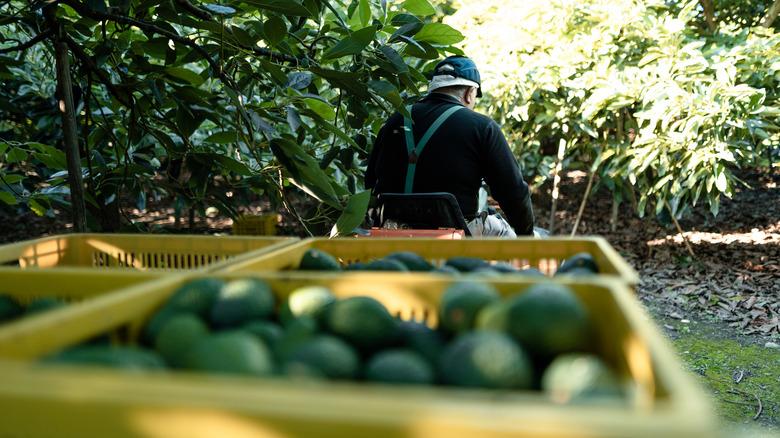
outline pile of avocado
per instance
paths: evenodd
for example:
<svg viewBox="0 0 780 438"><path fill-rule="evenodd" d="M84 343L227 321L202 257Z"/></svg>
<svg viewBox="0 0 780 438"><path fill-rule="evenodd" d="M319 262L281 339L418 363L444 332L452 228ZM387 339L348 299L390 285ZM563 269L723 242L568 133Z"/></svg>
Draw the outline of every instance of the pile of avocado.
<svg viewBox="0 0 780 438"><path fill-rule="evenodd" d="M0 294L0 324L13 321L23 317L28 316L64 306L68 303L58 298L47 296L43 296L37 297L27 303L25 303L8 294Z"/></svg>
<svg viewBox="0 0 780 438"><path fill-rule="evenodd" d="M438 326L433 328L421 322L403 320L392 314L379 300L366 296L337 297L328 287L314 284L297 288L285 296L275 293L266 281L258 278L223 279L206 276L183 284L147 321L136 346L82 345L45 358L44 362L100 364L135 370L178 370L255 376L375 382L400 385L451 386L513 390L542 390L561 402L593 397L619 399L621 390L614 372L597 356L589 310L569 287L550 281L540 282L504 297L489 283L464 279L451 282L442 293L438 309Z"/></svg>
<svg viewBox="0 0 780 438"><path fill-rule="evenodd" d="M442 265L437 266L415 252L407 251L401 251L393 252L383 257L376 257L367 262L355 261L344 265L334 256L318 248L309 248L303 253L297 270L312 271L384 271L407 272L425 272L457 275L464 274L476 274L492 276L511 274L546 277L537 267L518 268L506 262L491 262L478 257L462 256L455 256L447 258ZM553 275L587 276L599 274L599 269L595 259L589 252L578 252L562 261L555 271Z"/></svg>

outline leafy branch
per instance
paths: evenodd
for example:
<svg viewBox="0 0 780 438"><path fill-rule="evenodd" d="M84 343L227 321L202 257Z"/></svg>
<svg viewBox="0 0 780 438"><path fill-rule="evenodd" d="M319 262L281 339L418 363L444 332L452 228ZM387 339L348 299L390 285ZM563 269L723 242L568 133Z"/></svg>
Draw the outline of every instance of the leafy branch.
<svg viewBox="0 0 780 438"><path fill-rule="evenodd" d="M214 19L212 14L192 4L187 0L175 0L176 3L186 10L202 20L211 22L222 26L225 31L232 35L233 33L232 29L228 28L223 25L218 20ZM292 56L261 47L252 47L242 46L243 48L252 50L256 54L280 61L287 62L297 63L298 59Z"/></svg>
<svg viewBox="0 0 780 438"><path fill-rule="evenodd" d="M123 94L102 69L98 68L94 61L83 49L81 45L68 36L65 36L64 39L69 49L78 60L91 71L96 74L101 83L106 86L106 87L117 100L125 106L128 107L132 106L132 102L127 100L126 96L132 97L131 93Z"/></svg>
<svg viewBox="0 0 780 438"><path fill-rule="evenodd" d="M231 78L226 75L220 65L215 62L206 50L193 40L183 37L154 25L125 16L107 13L98 12L75 0L63 0L62 3L71 7L78 13L83 16L91 18L96 21L110 21L126 25L134 26L146 32L161 35L177 43L195 50L211 67L217 77L227 86L238 94L238 88L234 83Z"/></svg>
<svg viewBox="0 0 780 438"><path fill-rule="evenodd" d="M4 49L0 49L0 54L23 51L48 38L54 34L54 30L48 28L47 30L39 34L27 41L22 43L22 42L15 46L6 48Z"/></svg>

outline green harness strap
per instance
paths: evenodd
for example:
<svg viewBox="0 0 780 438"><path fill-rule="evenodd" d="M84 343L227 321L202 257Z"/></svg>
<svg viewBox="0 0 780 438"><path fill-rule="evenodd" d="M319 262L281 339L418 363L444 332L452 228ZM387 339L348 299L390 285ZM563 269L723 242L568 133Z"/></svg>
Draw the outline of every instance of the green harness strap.
<svg viewBox="0 0 780 438"><path fill-rule="evenodd" d="M412 193L416 165L418 158L424 147L433 135L444 122L448 118L457 111L463 108L462 106L453 106L440 115L428 129L423 136L418 144L415 147L412 125L412 120L408 118L404 118L404 126L406 143L408 155L408 166L405 187L405 193ZM410 105L406 107L411 115L412 106Z"/></svg>

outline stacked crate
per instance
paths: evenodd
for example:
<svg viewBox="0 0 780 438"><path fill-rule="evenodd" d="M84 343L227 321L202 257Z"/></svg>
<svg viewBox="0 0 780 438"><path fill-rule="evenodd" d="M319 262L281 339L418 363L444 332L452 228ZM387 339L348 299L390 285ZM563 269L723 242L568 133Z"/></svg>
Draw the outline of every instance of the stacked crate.
<svg viewBox="0 0 780 438"><path fill-rule="evenodd" d="M639 280L634 270L600 237L585 238L440 240L436 239L303 239L272 250L248 254L212 270L178 270L92 298L66 312L58 310L29 324L9 330L0 327L0 419L0 431L12 436L113 437L359 437L680 437L717 435L711 409L639 304L633 290ZM280 302L296 288L314 285L325 286L339 298L370 295L403 320L418 320L435 327L438 303L446 289L461 278L451 275L404 272L333 271L321 272L298 270L303 253L313 248L328 252L344 266L357 261L366 262L399 251L414 251L438 266L448 258L466 256L541 270L548 278L512 275L469 277L491 285L505 297L545 280L569 286L593 316L596 353L616 371L625 384L626 396L618 403L571 404L555 402L539 391L505 391L443 387L394 386L361 382L292 380L280 377L257 378L174 371L162 373L130 373L83 367L41 367L35 360L105 332L114 334L120 342L133 342L153 314L182 286L195 279L216 278L226 281L256 277L268 283ZM557 278L552 275L563 260L581 251L592 254L601 273L593 277ZM35 420L45 411L46 422ZM92 284L93 278L85 275L83 282Z"/></svg>

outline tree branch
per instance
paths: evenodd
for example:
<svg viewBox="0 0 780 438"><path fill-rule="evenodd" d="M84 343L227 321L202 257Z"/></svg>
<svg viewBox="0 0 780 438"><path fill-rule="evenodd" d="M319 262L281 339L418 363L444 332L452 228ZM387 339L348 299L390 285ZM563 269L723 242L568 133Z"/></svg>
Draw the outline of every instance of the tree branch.
<svg viewBox="0 0 780 438"><path fill-rule="evenodd" d="M780 0L775 0L772 5L769 9L764 17L761 22L761 26L765 28L769 28L780 13Z"/></svg>
<svg viewBox="0 0 780 438"><path fill-rule="evenodd" d="M64 0L61 2L71 7L80 14L98 21L111 21L137 27L142 30L164 36L178 43L191 48L199 53L212 67L219 79L235 90L238 88L229 77L225 75L221 68L209 55L203 48L194 41L163 29L151 24L140 21L126 16L107 13L100 13L84 5L77 0ZM264 48L258 47L251 47L250 49L257 54L285 62L298 62L297 58ZM186 0L175 0L180 4L199 18L217 23L208 12L201 10L193 5L185 6ZM227 32L232 32L228 27Z"/></svg>
<svg viewBox="0 0 780 438"><path fill-rule="evenodd" d="M275 52L269 49L261 47L252 47L253 52L260 55L280 61L287 62L296 63L296 66L299 61L298 59L292 56L283 54L284 53Z"/></svg>
<svg viewBox="0 0 780 438"><path fill-rule="evenodd" d="M131 102L124 98L125 94L122 93L111 80L104 71L97 67L97 66L91 57L85 52L81 46L69 37L64 38L70 50L79 61L85 65L98 76L98 78L108 89L115 98L126 107L131 107Z"/></svg>
<svg viewBox="0 0 780 438"><path fill-rule="evenodd" d="M131 18L125 16L98 12L84 5L76 0L64 0L62 3L72 7L75 11L83 16L91 18L97 21L110 21L137 27L144 31L154 33L165 37L175 42L189 47L199 53L210 65L219 79L224 83L235 91L237 88L231 79L227 76L219 65L211 57L206 50L194 41L150 24Z"/></svg>
<svg viewBox="0 0 780 438"><path fill-rule="evenodd" d="M212 14L192 4L187 0L175 0L175 2L187 11L191 13L196 17L202 20L211 22L222 25L218 21L214 19ZM258 47L246 47L255 53L262 56L278 60L284 62L293 62L297 63L298 59L292 56L270 50L270 49ZM232 30L228 28L224 29L232 34Z"/></svg>
<svg viewBox="0 0 780 438"><path fill-rule="evenodd" d="M588 180L587 186L585 190L585 194L579 208L577 216L571 232L570 237L574 237L576 235L577 229L581 219L584 212L585 207L592 188L595 171L591 170Z"/></svg>
<svg viewBox="0 0 780 438"><path fill-rule="evenodd" d="M20 44L16 46L3 49L0 49L0 54L26 50L41 41L45 39L54 34L54 31L51 29L47 29L46 31L37 35L31 39L26 42Z"/></svg>
<svg viewBox="0 0 780 438"><path fill-rule="evenodd" d="M699 4L703 7L704 18L706 26L709 31L714 32L717 28L714 17L714 8L712 0L699 0Z"/></svg>
<svg viewBox="0 0 780 438"><path fill-rule="evenodd" d="M43 15L53 33L58 99L58 106L61 121L63 146L66 158L72 208L72 217L74 230L78 233L87 232L86 205L78 139L78 131L76 121L70 65L69 49L63 38L65 34L61 23L56 16L56 6L48 5L43 8Z"/></svg>
<svg viewBox="0 0 780 438"><path fill-rule="evenodd" d="M669 211L672 219L680 235L687 250L692 257L696 259L696 255L692 248L679 223L675 215L675 212L672 210L668 201L664 201L666 207Z"/></svg>
<svg viewBox="0 0 780 438"><path fill-rule="evenodd" d="M175 2L183 8L202 20L216 22L213 17L210 13L193 5L187 0L175 0Z"/></svg>
<svg viewBox="0 0 780 438"><path fill-rule="evenodd" d="M740 393L753 396L757 400L758 404L758 409L754 417L753 416L753 421L755 421L759 418L762 413L763 409L763 405L761 399L757 394L735 388L731 385L721 380L708 376L706 373L702 372L703 376L709 379L727 386L733 390Z"/></svg>

